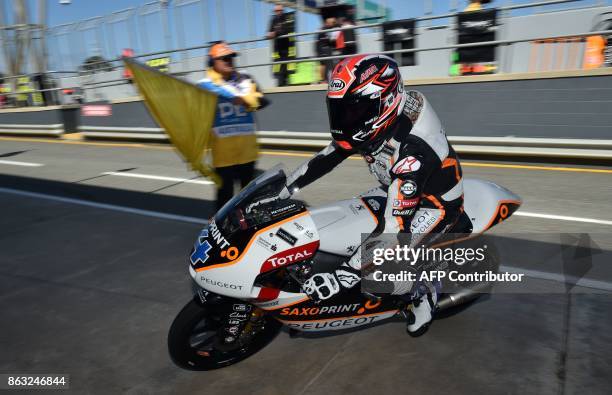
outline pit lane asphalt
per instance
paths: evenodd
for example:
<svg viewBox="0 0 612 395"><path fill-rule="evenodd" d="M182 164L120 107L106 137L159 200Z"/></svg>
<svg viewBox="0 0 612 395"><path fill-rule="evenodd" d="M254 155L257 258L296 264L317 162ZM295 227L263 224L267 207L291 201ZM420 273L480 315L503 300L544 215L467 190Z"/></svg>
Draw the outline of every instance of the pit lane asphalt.
<svg viewBox="0 0 612 395"><path fill-rule="evenodd" d="M269 347L240 364L213 372L186 372L174 367L167 356L165 338L172 319L191 296L185 257L201 225L0 192L0 308L2 319L0 373L68 373L74 393L209 393L304 394L333 392L370 393L540 393L608 393L610 384L612 328L611 295L583 289L581 294L494 295L453 316L436 321L427 335L418 339L408 338L400 322L335 336L291 339L283 332ZM163 146L127 147L0 140L0 160L45 165L36 167L0 164L0 186L204 218L211 215L212 186L102 175L127 168L133 173L182 178L194 177L172 151ZM479 167L465 167L466 175L486 178L502 184L523 197L526 211L610 220L610 174ZM375 184L360 161L348 161L337 170L303 191L303 198L314 205L357 194ZM561 231L610 233L610 226L521 217L515 217L498 227L508 232L544 232ZM258 167L267 168L281 160L291 169L306 157L264 155ZM540 290L555 286L551 282L531 279L530 285Z"/></svg>

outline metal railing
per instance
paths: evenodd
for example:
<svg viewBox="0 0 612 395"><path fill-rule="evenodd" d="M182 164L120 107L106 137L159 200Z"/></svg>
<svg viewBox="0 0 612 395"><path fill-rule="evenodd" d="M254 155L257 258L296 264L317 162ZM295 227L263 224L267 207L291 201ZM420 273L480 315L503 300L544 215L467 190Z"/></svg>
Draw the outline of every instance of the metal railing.
<svg viewBox="0 0 612 395"><path fill-rule="evenodd" d="M466 48L491 45L509 45L517 43L544 40L583 37L602 34L612 34L611 30L591 32L578 34L542 37L538 37L510 40L499 40L467 44L458 44L430 47L385 51L380 51L379 53L391 55L396 54ZM298 58L290 60L240 65L235 68L253 68L271 66L275 64L297 63L340 59L345 58L344 54L334 56ZM78 86L72 87L87 90L123 85L130 82L124 78L110 80L98 81L84 81ZM496 8L503 11L568 3L578 2L583 0L550 0L532 3L518 4ZM209 44L146 53L135 55L134 58L143 58L180 52L208 48ZM297 37L317 34L323 32L333 32L343 30L347 28L336 28L290 34L281 37ZM459 12L439 15L431 15L415 18L417 22L458 16ZM7 95L16 95L26 93L63 90L71 87L61 87L48 89L30 90L26 92L12 92ZM236 45L264 41L268 41L268 38L257 38L253 39L234 41L228 44ZM48 73L67 74L73 74L78 76L91 75L82 71L53 71ZM382 23L361 24L350 28L358 29L380 27ZM135 11L131 8L113 13L109 17L116 17L120 14L128 13L131 15L121 19L129 18ZM200 72L205 68L200 68L174 73L178 75ZM69 24L64 24L51 29L62 29L62 35ZM3 78L10 79L33 75L32 73L18 76L7 76ZM115 58L104 62L118 62L122 58ZM119 21L108 19L110 23ZM96 19L91 17L86 22ZM89 65L94 65L98 62L93 62Z"/></svg>
<svg viewBox="0 0 612 395"><path fill-rule="evenodd" d="M96 29L93 25L93 21L101 22L105 23L110 35L114 36L113 26L114 24L126 21L133 17L137 12L136 8L132 7L127 9L115 12L105 17L94 17L83 21L72 23L68 23L52 27L46 30L50 31L57 31L54 38L58 39L62 36L69 34L73 30L81 30L83 22L87 24L87 30ZM496 8L501 11L508 11L519 9L539 7L569 3L574 3L584 1L582 0L548 0L538 2L512 5ZM209 48L209 44L200 45L180 48L149 52L135 55L134 58L141 58L175 53L180 52L187 52L195 50ZM324 29L315 31L295 33L277 37L279 38L298 37L338 31L343 30L347 28L338 27L340 28ZM459 12L436 15L427 15L422 17L414 18L416 22L420 22L453 17L459 14ZM266 41L270 39L263 37L250 39L233 41L229 42L230 45L238 45ZM361 24L351 27L355 29L361 29L381 27L383 23L372 23L370 24ZM151 13L149 9L154 3L148 3L142 6L138 15L142 17ZM136 40L134 35L133 28L128 26L127 29L129 33L130 42L133 47ZM178 8L188 4L195 3L197 0L185 0L177 5ZM96 35L98 47L102 47L101 39L103 34L100 30ZM119 62L122 57L117 57L103 62ZM146 40L146 32L141 32L142 37L141 40ZM89 65L94 65L101 62L93 62ZM157 8L154 12L161 12ZM8 76L7 78L14 78L14 76ZM115 41L111 39L107 42Z"/></svg>

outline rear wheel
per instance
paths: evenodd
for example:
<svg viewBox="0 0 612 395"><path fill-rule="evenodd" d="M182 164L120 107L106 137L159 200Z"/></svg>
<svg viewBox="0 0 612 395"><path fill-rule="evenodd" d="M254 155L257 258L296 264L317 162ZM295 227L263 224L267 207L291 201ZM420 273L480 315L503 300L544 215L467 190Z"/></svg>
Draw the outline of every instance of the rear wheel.
<svg viewBox="0 0 612 395"><path fill-rule="evenodd" d="M170 356L174 363L182 368L192 370L211 370L235 364L260 350L270 342L278 333L282 324L270 317L263 315L261 310L255 309L251 312L251 316L241 333L236 335L236 341L226 342L227 334L223 328L225 317L209 306L204 306L192 299L181 311L172 322L168 336L168 348Z"/></svg>

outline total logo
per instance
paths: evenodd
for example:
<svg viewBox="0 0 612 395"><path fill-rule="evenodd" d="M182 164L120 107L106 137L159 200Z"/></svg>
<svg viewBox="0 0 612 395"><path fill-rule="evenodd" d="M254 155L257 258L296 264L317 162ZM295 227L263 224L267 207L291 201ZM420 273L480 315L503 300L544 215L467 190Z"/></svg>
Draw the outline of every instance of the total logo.
<svg viewBox="0 0 612 395"><path fill-rule="evenodd" d="M421 162L413 156L409 156L401 160L394 166L393 171L396 174L401 174L415 172L419 170L421 166Z"/></svg>
<svg viewBox="0 0 612 395"><path fill-rule="evenodd" d="M284 266L290 264L300 261L313 256L316 249L309 246L313 244L318 244L318 242L315 243L309 243L308 245L301 247L293 248L275 255L275 256L269 258L264 264L270 263L274 267Z"/></svg>
<svg viewBox="0 0 612 395"><path fill-rule="evenodd" d="M312 257L318 248L319 244L319 241L315 241L302 246L295 247L288 250L286 250L274 255L266 260L263 264L260 272L264 272L279 267L292 264Z"/></svg>
<svg viewBox="0 0 612 395"><path fill-rule="evenodd" d="M393 202L393 208L396 209L412 208L416 206L418 204L419 200L418 198L415 198L411 199L395 199Z"/></svg>

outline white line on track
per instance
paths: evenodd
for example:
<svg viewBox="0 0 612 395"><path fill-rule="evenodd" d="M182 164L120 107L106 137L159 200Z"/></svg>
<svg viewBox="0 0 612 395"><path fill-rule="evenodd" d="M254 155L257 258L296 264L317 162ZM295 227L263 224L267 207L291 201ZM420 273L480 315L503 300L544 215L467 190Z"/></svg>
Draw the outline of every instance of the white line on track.
<svg viewBox="0 0 612 395"><path fill-rule="evenodd" d="M576 286L607 291L612 292L612 283L608 282L584 278L580 278L573 276L567 276L560 273L556 273L537 271L521 268L500 265L500 271L506 271L510 273L523 274L529 278L541 279L555 282L575 284Z"/></svg>
<svg viewBox="0 0 612 395"><path fill-rule="evenodd" d="M590 218L567 216L556 215L550 214L544 214L528 212L521 211L519 210L512 215L520 216L536 218L549 219L556 220L577 222L597 224L608 225L612 226L612 221L608 220L603 220Z"/></svg>
<svg viewBox="0 0 612 395"><path fill-rule="evenodd" d="M126 177L146 179L166 181L186 183L194 184L207 185L213 185L214 182L206 180L197 180L182 178L171 177L154 175L135 173L121 172L105 172L101 174L108 175Z"/></svg>
<svg viewBox="0 0 612 395"><path fill-rule="evenodd" d="M39 167L44 166L44 164L27 162L14 161L6 160L0 160L0 164L9 165L19 166L30 167Z"/></svg>
<svg viewBox="0 0 612 395"><path fill-rule="evenodd" d="M24 191L0 187L0 192L5 193L49 200L91 207L111 210L146 216L157 218L181 221L186 222L202 224L208 224L207 220L200 218L178 215L146 210L138 209L110 204L98 203L79 199L69 198L45 194Z"/></svg>

